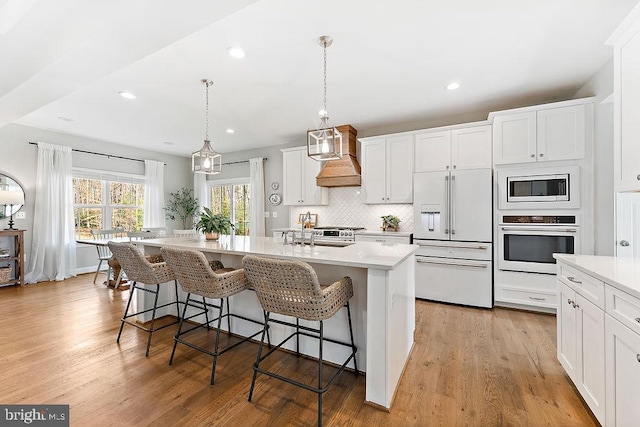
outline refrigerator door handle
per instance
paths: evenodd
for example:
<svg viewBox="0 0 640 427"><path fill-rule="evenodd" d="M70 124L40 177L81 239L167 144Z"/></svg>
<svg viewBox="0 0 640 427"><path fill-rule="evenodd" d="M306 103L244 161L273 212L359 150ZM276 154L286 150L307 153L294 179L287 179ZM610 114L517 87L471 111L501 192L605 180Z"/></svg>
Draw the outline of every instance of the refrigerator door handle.
<svg viewBox="0 0 640 427"><path fill-rule="evenodd" d="M449 233L449 220L450 198L449 176L448 174L444 176L445 180L445 200L446 210L443 215L445 220L445 228L444 232L448 235Z"/></svg>
<svg viewBox="0 0 640 427"><path fill-rule="evenodd" d="M450 262L430 260L416 259L416 262L422 264L434 264L441 265L466 267L483 268L488 268L488 263L480 264L475 264L460 262Z"/></svg>
<svg viewBox="0 0 640 427"><path fill-rule="evenodd" d="M455 233L456 208L455 189L455 175L452 175L451 178L450 190L451 194L450 196L451 202L451 234L454 235Z"/></svg>

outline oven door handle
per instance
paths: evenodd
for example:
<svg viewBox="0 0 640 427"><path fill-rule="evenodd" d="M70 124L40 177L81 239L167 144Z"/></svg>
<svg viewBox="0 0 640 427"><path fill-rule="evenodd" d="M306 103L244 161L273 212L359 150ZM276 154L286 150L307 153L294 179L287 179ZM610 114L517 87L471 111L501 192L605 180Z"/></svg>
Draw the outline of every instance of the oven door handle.
<svg viewBox="0 0 640 427"><path fill-rule="evenodd" d="M502 227L500 228L504 231L524 231L547 232L563 232L576 233L578 229L572 228L563 229L549 228L539 228L517 227Z"/></svg>

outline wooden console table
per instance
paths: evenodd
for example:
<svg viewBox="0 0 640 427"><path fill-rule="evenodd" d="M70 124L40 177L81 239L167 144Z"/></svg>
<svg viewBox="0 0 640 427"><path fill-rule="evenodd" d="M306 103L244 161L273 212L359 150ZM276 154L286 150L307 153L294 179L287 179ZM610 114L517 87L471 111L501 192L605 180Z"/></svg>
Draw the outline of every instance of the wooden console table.
<svg viewBox="0 0 640 427"><path fill-rule="evenodd" d="M18 284L23 287L25 283L24 274L24 230L0 230L0 248L9 250L8 256L3 256L0 253L0 267L6 267L7 265L12 267L12 273L9 280L0 280L0 286L10 284ZM8 248L6 246L8 241Z"/></svg>

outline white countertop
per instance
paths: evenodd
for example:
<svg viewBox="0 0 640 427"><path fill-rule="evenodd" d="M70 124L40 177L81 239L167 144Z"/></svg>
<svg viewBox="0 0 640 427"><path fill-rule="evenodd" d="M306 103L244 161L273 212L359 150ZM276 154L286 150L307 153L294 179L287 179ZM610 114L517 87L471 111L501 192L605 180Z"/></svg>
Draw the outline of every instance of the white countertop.
<svg viewBox="0 0 640 427"><path fill-rule="evenodd" d="M640 260L636 260L632 258L622 258L607 256L554 254L554 258L560 261L564 262L577 269L593 276L603 281L620 290L636 297L640 299Z"/></svg>
<svg viewBox="0 0 640 427"><path fill-rule="evenodd" d="M205 252L241 255L251 254L284 259L294 259L311 263L326 264L386 270L393 270L409 257L416 252L419 246L406 244L383 244L371 242L360 242L344 247L338 247L316 246L312 248L308 246L283 245L282 240L269 237L251 237L222 235L218 241L205 241L204 236L192 237L168 237L142 240L136 243L154 247L169 246L176 246L195 249Z"/></svg>

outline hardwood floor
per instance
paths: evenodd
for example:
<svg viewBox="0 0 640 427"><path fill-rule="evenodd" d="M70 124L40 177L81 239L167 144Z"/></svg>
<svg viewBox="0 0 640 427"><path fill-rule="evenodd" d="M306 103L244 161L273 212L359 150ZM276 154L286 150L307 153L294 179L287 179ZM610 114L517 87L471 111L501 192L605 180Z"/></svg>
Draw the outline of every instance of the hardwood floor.
<svg viewBox="0 0 640 427"><path fill-rule="evenodd" d="M175 326L154 333L150 356L145 359L146 334L132 327L126 327L119 345L115 342L128 291L115 291L92 283L91 273L61 282L0 288L0 404L69 404L71 426L132 426L155 425L179 426L314 425L316 421L316 395L273 379L259 375L252 403L247 401L257 343L245 344L219 357L215 387L208 386L212 358L180 345L173 366L168 365ZM418 301L416 341L412 355L400 384L392 411L387 413L364 404L364 377L346 371L324 397L324 425L347 426L588 426L597 424L556 360L555 317L503 309L484 310ZM315 377L315 363L283 352L271 361L271 369L282 369L285 374L295 372L299 379ZM215 335L203 331L203 343Z"/></svg>

